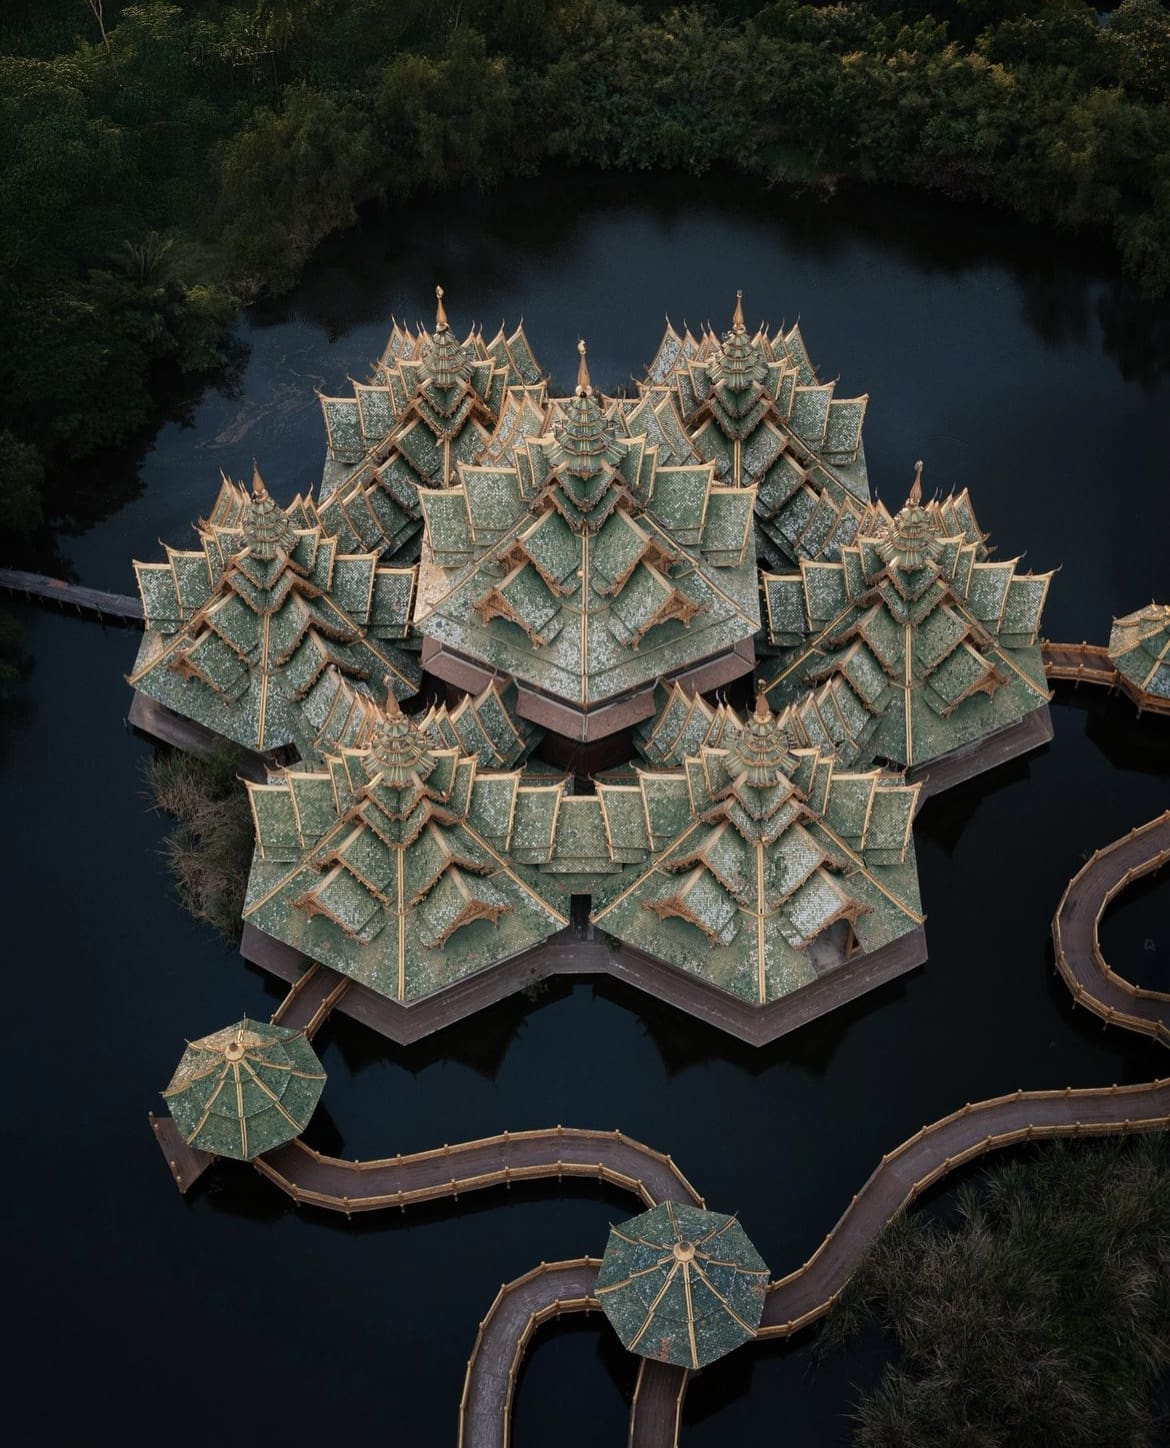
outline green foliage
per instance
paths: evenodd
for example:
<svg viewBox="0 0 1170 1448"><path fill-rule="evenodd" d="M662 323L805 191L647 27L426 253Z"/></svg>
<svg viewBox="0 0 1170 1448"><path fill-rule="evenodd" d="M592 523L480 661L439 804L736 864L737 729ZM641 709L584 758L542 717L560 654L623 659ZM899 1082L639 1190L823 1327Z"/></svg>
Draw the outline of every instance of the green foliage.
<svg viewBox="0 0 1170 1448"><path fill-rule="evenodd" d="M1001 1164L959 1192L957 1222L946 1226L920 1210L896 1220L872 1249L825 1328L825 1347L846 1340L874 1310L901 1353L855 1410L857 1448L929 1444L933 1448L1046 1448L1058 1442L1068 1448L1136 1448L1151 1441L1153 1403L1160 1377L1170 1365L1170 1142L1161 1134L1148 1138L1047 1146L1029 1160Z"/></svg>
<svg viewBox="0 0 1170 1448"><path fill-rule="evenodd" d="M246 790L239 777L241 752L233 746L222 743L207 761L169 748L157 752L148 765L148 783L153 805L177 820L165 843L166 856L183 906L197 919L210 923L229 943L238 943L242 929L242 912L253 849L253 828Z"/></svg>
<svg viewBox="0 0 1170 1448"><path fill-rule="evenodd" d="M1111 227L1123 265L1150 297L1170 295L1170 14L1162 0L1126 0L1104 18L1085 0L855 0L846 3L626 0L218 0L213 4L103 0L100 17L87 0L6 0L0 31L0 431L49 462L81 457L142 427L152 414L152 380L160 360L193 372L221 365L236 301L291 287L322 237L351 222L362 203L453 184L486 186L549 161L600 168L736 169L760 180L828 190L843 176L979 197L1036 221ZM0 525L25 527L36 512L36 469L22 452L0 499Z"/></svg>
<svg viewBox="0 0 1170 1448"><path fill-rule="evenodd" d="M6 429L0 429L0 527L19 534L27 534L42 522L40 488L43 477L43 469L39 453L33 445L22 442Z"/></svg>

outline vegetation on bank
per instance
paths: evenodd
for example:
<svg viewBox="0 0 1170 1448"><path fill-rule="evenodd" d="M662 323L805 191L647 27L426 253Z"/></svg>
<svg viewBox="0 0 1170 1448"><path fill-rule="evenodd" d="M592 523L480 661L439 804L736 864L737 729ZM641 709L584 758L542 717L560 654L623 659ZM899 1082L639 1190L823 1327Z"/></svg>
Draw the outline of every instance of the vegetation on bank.
<svg viewBox="0 0 1170 1448"><path fill-rule="evenodd" d="M222 742L212 757L206 760L167 747L156 751L147 768L149 792L155 807L175 818L176 824L165 840L164 849L181 904L198 920L208 922L229 944L238 944L242 931L242 912L253 850L253 826L246 791L240 779L241 750Z"/></svg>
<svg viewBox="0 0 1170 1448"><path fill-rule="evenodd" d="M862 0L838 4L709 0L682 6L654 0L370 0L6 0L0 25L0 528L27 532L42 520L45 467L61 470L140 428L152 414L151 386L160 364L198 373L224 362L226 334L240 301L289 288L324 235L351 222L360 204L458 184L486 185L547 163L597 168L736 169L761 180L825 189L842 177L908 184L990 201L1033 220L1110 226L1126 268L1150 296L1170 294L1170 14L1160 0L1126 0L1103 18L1084 0Z"/></svg>
<svg viewBox="0 0 1170 1448"><path fill-rule="evenodd" d="M954 1221L941 1221L921 1208L900 1218L882 1235L825 1326L825 1346L846 1341L873 1312L900 1352L855 1410L857 1448L1047 1448L1056 1443L1068 1448L1140 1448L1153 1442L1159 1381L1170 1367L1170 1139L1161 1132L1150 1137L1050 1144L994 1168L959 1192Z"/></svg>

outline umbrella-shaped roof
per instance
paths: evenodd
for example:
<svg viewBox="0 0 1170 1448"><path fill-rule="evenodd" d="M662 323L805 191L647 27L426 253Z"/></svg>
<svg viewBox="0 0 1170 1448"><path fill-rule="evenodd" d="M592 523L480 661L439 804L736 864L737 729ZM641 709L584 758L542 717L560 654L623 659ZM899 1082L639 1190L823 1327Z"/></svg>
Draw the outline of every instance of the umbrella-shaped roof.
<svg viewBox="0 0 1170 1448"><path fill-rule="evenodd" d="M694 1369L715 1361L755 1335L761 1318L770 1272L735 1217L667 1202L612 1229L597 1280L596 1296L626 1348L642 1356Z"/></svg>
<svg viewBox="0 0 1170 1448"><path fill-rule="evenodd" d="M303 1031L245 1020L189 1044L163 1096L186 1144L217 1155L248 1161L300 1135L314 1112L326 1078L320 1062Z"/></svg>

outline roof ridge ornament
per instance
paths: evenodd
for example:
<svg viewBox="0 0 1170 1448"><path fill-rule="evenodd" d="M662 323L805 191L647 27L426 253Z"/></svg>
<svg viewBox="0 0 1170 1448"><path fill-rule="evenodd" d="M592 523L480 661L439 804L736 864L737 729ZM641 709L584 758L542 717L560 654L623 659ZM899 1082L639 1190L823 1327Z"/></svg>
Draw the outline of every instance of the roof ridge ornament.
<svg viewBox="0 0 1170 1448"><path fill-rule="evenodd" d="M587 348L583 338L578 341L577 347L579 358L576 391L576 396L593 396L593 390L587 360Z"/></svg>
<svg viewBox="0 0 1170 1448"><path fill-rule="evenodd" d="M915 464L915 473L914 480L907 498L907 506L916 507L921 506L922 494L921 482L924 465L923 460L919 459Z"/></svg>

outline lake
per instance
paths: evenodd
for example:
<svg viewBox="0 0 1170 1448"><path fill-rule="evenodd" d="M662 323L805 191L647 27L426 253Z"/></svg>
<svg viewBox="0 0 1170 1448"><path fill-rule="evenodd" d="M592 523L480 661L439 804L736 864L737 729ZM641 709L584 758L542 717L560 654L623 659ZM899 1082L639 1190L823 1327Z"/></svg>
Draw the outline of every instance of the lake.
<svg viewBox="0 0 1170 1448"><path fill-rule="evenodd" d="M625 1196L581 1184L486 1193L450 1205L348 1222L297 1210L245 1166L217 1167L186 1200L177 1194L145 1121L188 1039L273 1007L281 992L178 908L160 851L167 823L149 810L141 771L151 749L124 729L136 634L21 608L33 668L0 719L0 780L8 816L9 1074L27 1092L8 1109L5 1229L17 1439L113 1436L175 1444L322 1441L342 1428L410 1444L453 1441L465 1360L498 1286L539 1262L603 1250L608 1224L634 1211ZM156 558L161 540L184 547L224 472L247 478L254 460L281 501L318 481L325 445L314 388L334 393L366 375L394 315L430 322L434 283L442 282L455 331L522 319L539 360L566 387L584 334L595 385L613 391L653 356L665 317L725 328L739 287L751 321L800 321L814 363L848 395L869 392L865 444L874 492L898 506L922 456L927 491L966 487L999 555L1057 573L1045 620L1051 638L1106 640L1112 615L1167 596L1170 325L1123 286L1103 254L972 210L897 194L843 193L829 203L722 182L575 175L378 213L327 245L295 295L245 317L235 386L188 393L144 449L75 473L79 518L102 489L128 499L116 513L59 539L63 561L87 585L133 592L130 557ZM404 1050L338 1018L318 1038L329 1081L308 1139L318 1148L364 1158L545 1124L616 1127L672 1155L713 1207L736 1212L776 1276L791 1270L816 1246L884 1151L960 1104L1007 1090L1148 1080L1166 1068L1156 1049L1077 1011L1052 971L1048 926L1064 885L1087 854L1170 804L1170 720L1137 720L1127 703L1061 687L1053 704L1055 740L1041 751L929 803L916 830L930 957L926 967L757 1052L614 983L556 982ZM850 1384L873 1381L882 1347L870 1339L816 1367L809 1335L794 1345L743 1350L696 1378L686 1400L684 1444L713 1448L777 1435L800 1448L847 1443ZM635 1366L600 1318L542 1331L530 1352L515 1403L515 1447L621 1445ZM1118 970L1170 989L1167 881L1162 878L1118 902L1103 935Z"/></svg>

